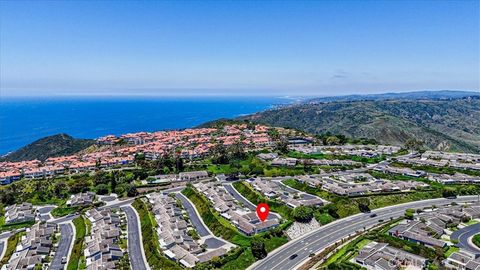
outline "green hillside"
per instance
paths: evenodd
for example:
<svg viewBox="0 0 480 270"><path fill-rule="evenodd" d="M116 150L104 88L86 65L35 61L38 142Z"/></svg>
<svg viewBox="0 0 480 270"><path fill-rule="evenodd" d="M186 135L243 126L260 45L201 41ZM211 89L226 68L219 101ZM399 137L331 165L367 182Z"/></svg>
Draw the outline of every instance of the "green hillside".
<svg viewBox="0 0 480 270"><path fill-rule="evenodd" d="M252 121L277 126L294 128L316 134L323 134L329 132L333 134L341 134L354 138L372 138L383 144L403 145L408 139L414 138L423 140L428 148L455 151L480 152L480 98L475 97L449 100L387 100L320 102L300 104L266 111L244 117Z"/></svg>
<svg viewBox="0 0 480 270"><path fill-rule="evenodd" d="M50 157L61 156L73 154L87 148L95 143L95 140L83 139L76 139L66 134L56 134L58 135L49 136L38 140L7 155L4 159L8 161L12 161L31 160L35 159L44 160Z"/></svg>

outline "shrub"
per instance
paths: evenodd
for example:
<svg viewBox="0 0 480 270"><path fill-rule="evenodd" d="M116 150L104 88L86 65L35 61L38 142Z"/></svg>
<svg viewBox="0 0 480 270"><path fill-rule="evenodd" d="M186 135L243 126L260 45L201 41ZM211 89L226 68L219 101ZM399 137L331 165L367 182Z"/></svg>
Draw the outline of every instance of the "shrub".
<svg viewBox="0 0 480 270"><path fill-rule="evenodd" d="M309 208L311 207L301 206L297 206L293 211L293 216L296 221L305 223L310 222L313 217L313 209Z"/></svg>

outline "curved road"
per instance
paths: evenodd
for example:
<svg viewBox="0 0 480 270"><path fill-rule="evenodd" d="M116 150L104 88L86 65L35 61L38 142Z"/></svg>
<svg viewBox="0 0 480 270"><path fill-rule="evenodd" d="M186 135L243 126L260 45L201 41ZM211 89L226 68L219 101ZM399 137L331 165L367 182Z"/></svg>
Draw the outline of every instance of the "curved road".
<svg viewBox="0 0 480 270"><path fill-rule="evenodd" d="M421 208L428 207L432 205L445 205L454 202L461 203L471 201L477 201L477 196L466 196L455 199L446 199L442 198L408 203L382 208L371 211L377 214L375 218L370 218L370 214L359 214L335 221L316 230L298 239L292 241L277 249L271 253L264 259L253 264L249 269L262 270L269 270L273 269L280 270L294 269L308 260L311 253L317 253L332 244L360 230L371 227L379 223L379 220L388 220L391 218L397 218L403 216L406 209L411 208ZM290 259L293 254L298 254L295 258Z"/></svg>
<svg viewBox="0 0 480 270"><path fill-rule="evenodd" d="M205 238L204 242L207 246L207 248L215 249L223 246L229 244L225 240L215 237L205 225L195 209L195 206L190 201L187 197L180 193L175 193L175 195L181 202L188 214L189 215L190 221L195 228L198 234L203 238Z"/></svg>
<svg viewBox="0 0 480 270"><path fill-rule="evenodd" d="M457 247L465 249L473 253L473 254L480 255L480 248L476 247L469 239L475 235L480 233L480 223L479 223L469 226L468 226L453 232L451 236L452 240L457 240L458 242Z"/></svg>

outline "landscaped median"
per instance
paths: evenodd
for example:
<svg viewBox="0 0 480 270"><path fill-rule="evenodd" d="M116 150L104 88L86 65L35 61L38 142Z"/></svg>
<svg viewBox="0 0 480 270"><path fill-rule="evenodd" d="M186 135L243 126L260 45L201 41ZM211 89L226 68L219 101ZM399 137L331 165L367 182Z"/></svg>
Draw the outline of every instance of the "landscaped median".
<svg viewBox="0 0 480 270"><path fill-rule="evenodd" d="M175 263L162 255L161 247L160 249L158 238L155 227L156 227L156 223L154 218L151 214L149 210L147 205L143 202L141 198L137 198L132 205L136 210L140 218L142 237L143 244L146 258L149 265L152 269L183 269Z"/></svg>
<svg viewBox="0 0 480 270"><path fill-rule="evenodd" d="M479 248L480 248L480 234L475 235L472 239L472 241L474 244L475 245Z"/></svg>
<svg viewBox="0 0 480 270"><path fill-rule="evenodd" d="M237 245L238 247L230 252L225 256L221 258L215 258L208 262L197 264L195 269L208 269L217 268L229 270L245 269L257 260L252 252L252 239L255 237L257 242L259 241L264 243L265 252L269 252L286 243L289 240L283 235L283 231L291 222L283 223L277 228L257 235L253 237L248 237L240 233L230 222L219 215L213 208L205 197L190 187L186 187L182 192L194 205L206 225L215 236L220 237Z"/></svg>
<svg viewBox="0 0 480 270"><path fill-rule="evenodd" d="M73 219L73 223L75 227L75 239L73 248L67 266L67 270L85 269L85 262L84 257L82 260L84 248L84 239L86 234L87 228L86 229L85 219L81 216Z"/></svg>

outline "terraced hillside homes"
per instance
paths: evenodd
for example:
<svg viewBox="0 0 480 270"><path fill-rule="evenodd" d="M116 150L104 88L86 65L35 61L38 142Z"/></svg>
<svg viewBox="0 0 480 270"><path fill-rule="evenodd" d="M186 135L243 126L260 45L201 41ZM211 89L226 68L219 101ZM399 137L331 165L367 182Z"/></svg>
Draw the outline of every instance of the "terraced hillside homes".
<svg viewBox="0 0 480 270"><path fill-rule="evenodd" d="M206 183L196 183L192 185L200 192L206 196L211 203L214 209L222 216L231 222L238 230L246 235L253 235L260 232L266 231L279 225L279 220L276 218L270 218L261 223L256 214L246 207L242 206L234 197L230 195L227 191L221 184L214 182L208 182Z"/></svg>
<svg viewBox="0 0 480 270"><path fill-rule="evenodd" d="M414 220L402 222L389 230L389 234L396 237L431 247L439 247L443 248L449 244L441 237L447 232L447 228L456 226L463 221L467 221L471 219L480 218L480 206L477 202L476 204L464 205L459 205L437 208L431 211L423 212L415 216Z"/></svg>
<svg viewBox="0 0 480 270"><path fill-rule="evenodd" d="M480 154L457 153L453 153L436 151L427 151L422 154L418 154L416 155L399 157L398 161L403 163L422 166L423 165L439 167L450 167L460 169L476 170L480 170Z"/></svg>
<svg viewBox="0 0 480 270"><path fill-rule="evenodd" d="M253 188L266 197L272 199L276 198L285 203L288 207L294 208L301 205L318 207L323 206L325 202L319 197L308 194L303 194L285 186L279 182L265 179L261 177L247 180Z"/></svg>
<svg viewBox="0 0 480 270"><path fill-rule="evenodd" d="M85 239L85 246L84 255L86 259L86 270L103 269L115 269L116 262L123 256L124 252L118 244L122 233L120 226L121 222L122 222L118 214L112 212L112 210L102 210L92 209L86 212L86 216L91 223L91 232Z"/></svg>
<svg viewBox="0 0 480 270"><path fill-rule="evenodd" d="M304 182L313 187L321 186L321 188L331 193L343 196L355 196L373 194L391 192L408 192L413 190L427 188L429 185L425 183L417 181L393 181L375 178L369 174L365 173L350 171L346 171L344 172L326 173L324 174L308 176L301 176L297 178L300 182Z"/></svg>
<svg viewBox="0 0 480 270"><path fill-rule="evenodd" d="M157 231L159 241L164 254L170 259L179 263L188 268L194 267L196 263L201 262L209 261L215 256L219 257L227 253L227 248L223 246L215 248L204 247L204 240L196 233L196 229L192 225L190 220L184 217L185 212L178 206L175 198L159 193L148 194L149 201L152 206L152 211L158 224Z"/></svg>
<svg viewBox="0 0 480 270"><path fill-rule="evenodd" d="M125 134L119 136L109 135L97 139L97 149L92 152L75 155L49 158L43 162L38 160L15 162L0 162L0 184L8 184L21 178L32 179L47 178L67 174L89 173L98 170L131 165L135 160L135 155L140 154L144 155L146 159L153 160L165 155L175 154L186 159L192 159L207 156L216 145L229 146L235 144L241 144L244 149L262 149L273 146L274 142L267 132L269 128L258 124L250 130L246 124L226 126L221 129L208 128L188 129L176 131L142 132Z"/></svg>
<svg viewBox="0 0 480 270"><path fill-rule="evenodd" d="M2 269L10 270L25 269L33 269L36 267L47 267L52 257L51 251L53 246L53 238L58 226L52 223L37 223L27 230L26 235L23 236L20 242L17 246L14 253L7 264Z"/></svg>

